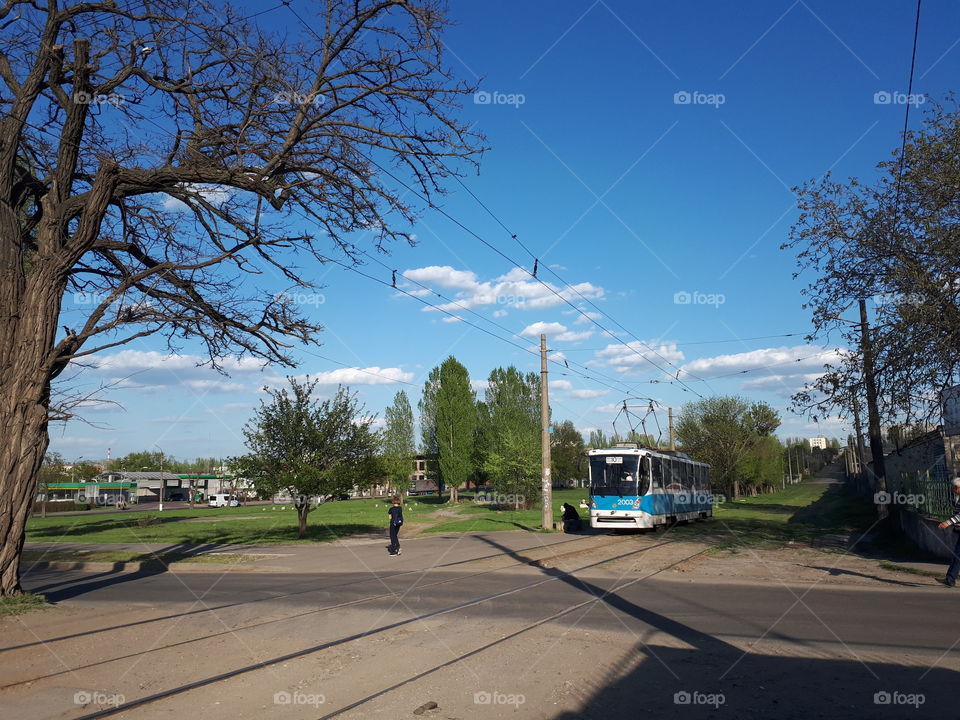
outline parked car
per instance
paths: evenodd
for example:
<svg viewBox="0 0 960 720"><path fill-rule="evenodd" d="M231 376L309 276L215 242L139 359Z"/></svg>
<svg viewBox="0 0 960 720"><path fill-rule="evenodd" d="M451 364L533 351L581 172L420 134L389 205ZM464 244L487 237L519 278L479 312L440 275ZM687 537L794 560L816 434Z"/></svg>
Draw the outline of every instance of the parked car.
<svg viewBox="0 0 960 720"><path fill-rule="evenodd" d="M208 503L209 507L238 507L241 505L241 501L237 496L228 494L211 494Z"/></svg>

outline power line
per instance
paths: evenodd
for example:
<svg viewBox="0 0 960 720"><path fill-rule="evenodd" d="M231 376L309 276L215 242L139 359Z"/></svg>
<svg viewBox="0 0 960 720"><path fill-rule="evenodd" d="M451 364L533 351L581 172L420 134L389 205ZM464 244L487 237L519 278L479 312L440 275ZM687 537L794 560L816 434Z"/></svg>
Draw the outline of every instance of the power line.
<svg viewBox="0 0 960 720"><path fill-rule="evenodd" d="M543 284L548 287L536 274L539 259L519 238L517 234L512 232L498 216L472 192L460 178L449 170L442 162L437 161L478 203L510 236L534 261L534 272L529 274ZM647 343L642 340L577 290L574 286L567 282L549 266L544 267L567 288L578 295L581 299L592 307L603 317L607 318L623 331L649 350L671 367L677 367ZM589 321L601 328L608 335L616 339L615 335L598 323L594 318L568 301L566 302ZM627 343L617 340L622 344L662 371L666 373L648 358ZM514 264L524 269L522 265L515 263Z"/></svg>
<svg viewBox="0 0 960 720"><path fill-rule="evenodd" d="M442 215L503 258L513 266L521 269L559 298L562 301L600 328L604 333L652 365L658 370L667 375L671 375L651 359L631 345L618 339L614 333L606 328L547 283L460 221L441 208L434 204L431 199L413 188L374 160L368 157L370 162L425 203L431 208ZM698 392L684 383L677 380L685 389L702 398ZM654 350L650 348L653 353L672 366L673 365ZM583 297L576 289L566 284L572 291ZM634 338L639 342L649 348L641 339Z"/></svg>

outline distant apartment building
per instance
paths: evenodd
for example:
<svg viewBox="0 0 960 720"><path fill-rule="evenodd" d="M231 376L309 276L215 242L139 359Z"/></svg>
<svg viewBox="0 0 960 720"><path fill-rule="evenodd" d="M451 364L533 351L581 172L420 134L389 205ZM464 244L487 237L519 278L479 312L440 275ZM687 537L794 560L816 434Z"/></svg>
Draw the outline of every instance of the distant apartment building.
<svg viewBox="0 0 960 720"><path fill-rule="evenodd" d="M811 449L820 449L825 450L828 446L828 442L827 438L822 436L818 436L810 439L809 442Z"/></svg>

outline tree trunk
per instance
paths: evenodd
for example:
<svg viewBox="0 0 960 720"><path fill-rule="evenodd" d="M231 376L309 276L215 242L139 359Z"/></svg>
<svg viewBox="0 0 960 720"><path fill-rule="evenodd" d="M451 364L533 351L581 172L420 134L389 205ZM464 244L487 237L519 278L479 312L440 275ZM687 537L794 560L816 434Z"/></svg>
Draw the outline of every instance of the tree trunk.
<svg viewBox="0 0 960 720"><path fill-rule="evenodd" d="M48 429L51 379L54 374L52 357L65 279L38 272L29 274L24 271L29 259L21 256L19 247L1 235L14 231L9 222L0 222L0 372L0 539L0 597L21 594L19 569L27 519L36 494L38 477L49 442Z"/></svg>
<svg viewBox="0 0 960 720"><path fill-rule="evenodd" d="M298 526L298 539L302 539L306 533L307 525L307 518L309 511L309 504L304 504L297 506Z"/></svg>
<svg viewBox="0 0 960 720"><path fill-rule="evenodd" d="M37 479L49 441L47 429L48 418L45 399L49 396L49 383L37 378L38 373L34 369L32 382L21 374L26 371L25 364L15 360L0 367L3 378L0 385L0 425L4 430L0 442L0 597L21 594L19 571L20 557L23 547L26 522L37 491Z"/></svg>

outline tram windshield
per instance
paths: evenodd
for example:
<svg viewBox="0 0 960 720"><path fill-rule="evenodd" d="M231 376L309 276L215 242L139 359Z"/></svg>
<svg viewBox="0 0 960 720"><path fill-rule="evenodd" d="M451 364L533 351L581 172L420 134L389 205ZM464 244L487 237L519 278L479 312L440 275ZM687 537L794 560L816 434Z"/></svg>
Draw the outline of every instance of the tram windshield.
<svg viewBox="0 0 960 720"><path fill-rule="evenodd" d="M638 455L595 455L590 457L590 489L592 495L607 495L634 496L638 494L638 469L640 465Z"/></svg>

